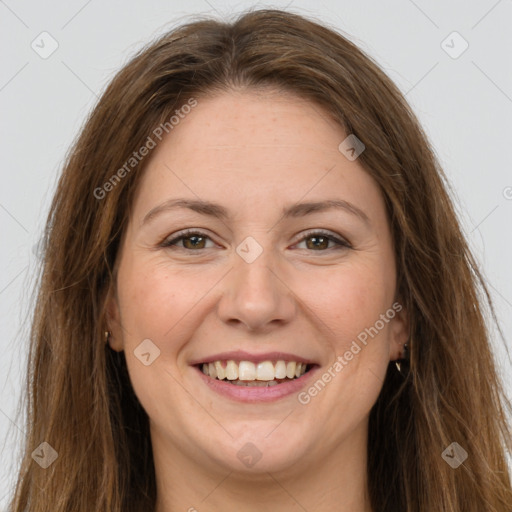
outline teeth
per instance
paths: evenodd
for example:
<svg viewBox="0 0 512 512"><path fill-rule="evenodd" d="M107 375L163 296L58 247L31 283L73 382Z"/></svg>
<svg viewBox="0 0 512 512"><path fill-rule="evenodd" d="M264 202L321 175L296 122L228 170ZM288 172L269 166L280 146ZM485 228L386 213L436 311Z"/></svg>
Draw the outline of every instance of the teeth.
<svg viewBox="0 0 512 512"><path fill-rule="evenodd" d="M241 385L256 386L273 385L277 384L277 380L291 379L298 378L306 372L307 363L279 360L275 362L269 361L263 361L256 364L250 361L243 361L237 362L233 360L223 361L219 361L202 364L202 370L204 374L219 380L237 381L232 384Z"/></svg>
<svg viewBox="0 0 512 512"><path fill-rule="evenodd" d="M288 362L286 368L286 376L289 378L293 378L295 377L296 363L294 362ZM211 372L210 375L211 377Z"/></svg>
<svg viewBox="0 0 512 512"><path fill-rule="evenodd" d="M286 365L285 361L280 360L276 362L275 369L275 378L280 379L284 379L286 376Z"/></svg>
<svg viewBox="0 0 512 512"><path fill-rule="evenodd" d="M269 361L259 362L256 369L256 379L260 381L267 381L274 380L274 376L275 374L274 369L274 365Z"/></svg>
<svg viewBox="0 0 512 512"><path fill-rule="evenodd" d="M217 378L220 380L224 380L222 379L226 378L225 370L222 366L221 362L219 361L217 361L214 363L217 376Z"/></svg>
<svg viewBox="0 0 512 512"><path fill-rule="evenodd" d="M273 386L278 384L278 382L274 380L270 380L265 382L259 381L243 381L237 380L234 384L239 386L250 387L268 387Z"/></svg>
<svg viewBox="0 0 512 512"><path fill-rule="evenodd" d="M245 381L252 381L256 379L256 367L253 362L247 361L241 361L239 364L239 379Z"/></svg>
<svg viewBox="0 0 512 512"><path fill-rule="evenodd" d="M234 380L238 379L238 364L237 364L232 360L228 360L226 366L225 372L227 380Z"/></svg>

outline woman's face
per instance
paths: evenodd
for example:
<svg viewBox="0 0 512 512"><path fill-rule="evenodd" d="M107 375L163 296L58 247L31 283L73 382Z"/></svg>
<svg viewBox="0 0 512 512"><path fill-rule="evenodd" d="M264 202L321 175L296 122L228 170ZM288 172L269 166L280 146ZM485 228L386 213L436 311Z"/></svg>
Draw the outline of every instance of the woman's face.
<svg viewBox="0 0 512 512"><path fill-rule="evenodd" d="M113 349L124 350L133 389L149 417L154 452L193 462L204 469L219 467L241 472L311 469L354 447L365 447L369 412L378 397L389 361L397 359L407 335L405 312L395 298L395 262L384 202L378 187L350 151L344 154L338 147L348 136L316 105L291 95L246 92L225 93L212 98L197 98L197 105L157 144L138 190L118 261L117 290L108 303ZM309 371L291 381L282 377L301 361ZM202 372L215 368L224 381Z"/></svg>

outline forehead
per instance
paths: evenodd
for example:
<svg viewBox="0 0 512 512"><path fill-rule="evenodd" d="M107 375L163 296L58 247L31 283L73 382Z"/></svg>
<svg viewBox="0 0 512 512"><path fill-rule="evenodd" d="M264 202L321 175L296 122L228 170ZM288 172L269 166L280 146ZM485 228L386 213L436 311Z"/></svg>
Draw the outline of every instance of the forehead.
<svg viewBox="0 0 512 512"><path fill-rule="evenodd" d="M324 109L309 101L287 93L254 91L224 93L209 97L197 98L197 105L157 144L139 188L138 203L146 210L160 201L185 195L230 204L239 211L263 208L270 210L275 205L281 208L283 203L324 199L328 194L330 199L339 198L356 202L366 199L369 208L379 207L382 200L377 185L358 162L348 160L337 148L347 135Z"/></svg>

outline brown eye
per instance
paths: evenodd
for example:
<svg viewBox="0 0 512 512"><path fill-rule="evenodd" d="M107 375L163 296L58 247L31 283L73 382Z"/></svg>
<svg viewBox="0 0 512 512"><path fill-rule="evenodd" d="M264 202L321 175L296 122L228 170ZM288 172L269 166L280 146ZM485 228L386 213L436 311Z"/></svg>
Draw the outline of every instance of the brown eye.
<svg viewBox="0 0 512 512"><path fill-rule="evenodd" d="M324 236L310 236L306 238L306 244L309 250L310 249L327 249L330 241L328 237ZM311 243L308 242L311 241Z"/></svg>
<svg viewBox="0 0 512 512"><path fill-rule="evenodd" d="M326 252L330 250L351 248L351 245L346 241L328 233L320 232L312 232L304 236L299 243L305 242L307 250L318 252ZM183 249L193 251L211 248L206 245L208 240L212 241L207 235L201 232L190 231L182 233L171 239L162 242L161 247Z"/></svg>
<svg viewBox="0 0 512 512"><path fill-rule="evenodd" d="M342 249L351 248L351 246L348 242L329 233L325 233L320 231L321 232L314 232L307 234L303 237L299 243L305 242L306 249L313 251L320 252L325 252L331 249ZM329 245L330 243L335 244L330 246Z"/></svg>
<svg viewBox="0 0 512 512"><path fill-rule="evenodd" d="M181 240L183 240L183 244L185 248L189 249L204 248L205 239L207 239L205 237L193 235L194 236L190 236L182 237Z"/></svg>
<svg viewBox="0 0 512 512"><path fill-rule="evenodd" d="M179 249L193 250L204 249L208 248L205 244L210 238L204 234L200 232L186 232L172 239L164 241L161 245L163 247L175 247ZM178 244L181 242L181 245Z"/></svg>

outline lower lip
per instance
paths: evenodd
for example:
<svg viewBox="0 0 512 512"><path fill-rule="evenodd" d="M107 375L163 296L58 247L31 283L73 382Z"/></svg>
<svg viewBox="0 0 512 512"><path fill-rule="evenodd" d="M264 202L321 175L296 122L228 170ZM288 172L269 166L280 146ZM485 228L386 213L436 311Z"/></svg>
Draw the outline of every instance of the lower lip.
<svg viewBox="0 0 512 512"><path fill-rule="evenodd" d="M196 367L196 371L198 372L204 383L214 391L219 394L240 402L272 402L297 393L307 385L311 378L320 367L315 366L306 373L292 381L286 382L268 387L248 386L242 386L231 384L228 382L215 379L204 374L201 369Z"/></svg>

